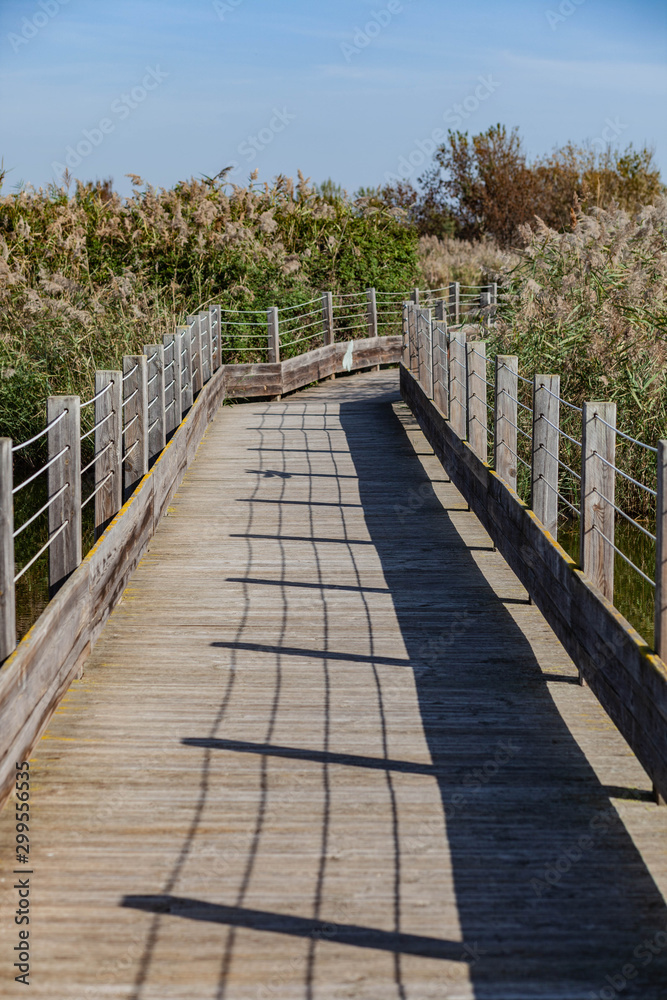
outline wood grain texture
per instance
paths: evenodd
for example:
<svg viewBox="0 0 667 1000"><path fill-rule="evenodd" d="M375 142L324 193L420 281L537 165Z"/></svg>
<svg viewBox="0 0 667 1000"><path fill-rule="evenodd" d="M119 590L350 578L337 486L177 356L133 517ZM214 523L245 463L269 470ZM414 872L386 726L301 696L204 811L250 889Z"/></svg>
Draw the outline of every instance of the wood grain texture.
<svg viewBox="0 0 667 1000"><path fill-rule="evenodd" d="M52 396L47 399L47 425L51 425L47 435L49 462L56 459L47 469L47 482L48 496L51 501L48 511L49 537L51 541L49 549L49 590L51 598L79 565L82 557L81 526L81 452L80 399L76 396Z"/></svg>
<svg viewBox="0 0 667 1000"><path fill-rule="evenodd" d="M488 457L487 363L486 358L486 345L484 341L473 340L467 343L466 347L467 355L467 416L468 428L467 437L474 452L481 461L486 462Z"/></svg>
<svg viewBox="0 0 667 1000"><path fill-rule="evenodd" d="M122 372L110 370L95 372L95 394L103 393L95 402L95 423L94 446L97 459L95 466L95 516L96 538L100 536L121 507L123 502L123 439L122 428L123 406L123 383Z"/></svg>
<svg viewBox="0 0 667 1000"><path fill-rule="evenodd" d="M35 884L31 932L36 954L31 992L49 1000L98 996L108 1000L302 1000L536 1000L586 1000L604 990L645 939L652 942L665 925L665 812L650 804L647 778L589 690L577 687L574 667L462 498L398 397L395 371L331 381L277 403L257 402L218 410L141 563L32 760ZM658 950L620 994L633 1000L659 1000L665 990L665 950ZM11 954L15 892L12 878L0 883L0 948ZM13 810L0 816L0 853L13 848ZM150 507L147 496L137 511L138 532Z"/></svg>
<svg viewBox="0 0 667 1000"><path fill-rule="evenodd" d="M177 332L181 337L182 344L181 351L182 381L182 392L181 396L182 404L182 415L188 412L192 405L194 400L193 379L192 344L192 334L189 326L177 327Z"/></svg>
<svg viewBox="0 0 667 1000"><path fill-rule="evenodd" d="M147 358L143 355L123 357L123 397L124 485L126 497L133 490L138 482L147 473L149 464L148 445L148 413L147 409L148 393Z"/></svg>
<svg viewBox="0 0 667 1000"><path fill-rule="evenodd" d="M613 546L615 539L615 488L616 404L609 402L591 402L583 405L582 439L581 490L580 545L583 570L610 602L614 602L614 569L615 555Z"/></svg>
<svg viewBox="0 0 667 1000"><path fill-rule="evenodd" d="M514 491L517 487L518 459L517 451L518 443L518 356L496 355L495 364L494 461L494 467L502 480Z"/></svg>
<svg viewBox="0 0 667 1000"><path fill-rule="evenodd" d="M201 323L199 315L188 315L187 320L190 330L190 341L193 397L196 397L197 393L201 391L204 383L203 376L203 360Z"/></svg>
<svg viewBox="0 0 667 1000"><path fill-rule="evenodd" d="M533 385L532 472L531 507L552 537L557 538L558 520L558 499L560 435L558 431L560 424L559 400L560 394L560 375L534 375Z"/></svg>
<svg viewBox="0 0 667 1000"><path fill-rule="evenodd" d="M182 363L182 335L178 333L164 335L165 367L165 425L167 437L171 434L180 423L182 414L182 386L183 382Z"/></svg>
<svg viewBox="0 0 667 1000"><path fill-rule="evenodd" d="M468 431L467 408L467 365L466 334L461 330L450 331L449 346L449 409L452 426L459 437L465 439Z"/></svg>
<svg viewBox="0 0 667 1000"><path fill-rule="evenodd" d="M147 360L147 418L148 452L149 461L162 451L166 443L165 396L165 356L164 345L160 344L144 345L144 354Z"/></svg>

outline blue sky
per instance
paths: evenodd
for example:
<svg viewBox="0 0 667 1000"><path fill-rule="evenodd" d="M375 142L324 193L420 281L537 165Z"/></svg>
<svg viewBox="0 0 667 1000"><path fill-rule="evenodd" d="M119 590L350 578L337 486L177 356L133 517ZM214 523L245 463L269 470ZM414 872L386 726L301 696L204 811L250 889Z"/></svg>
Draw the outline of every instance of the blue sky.
<svg viewBox="0 0 667 1000"><path fill-rule="evenodd" d="M470 0L466 3L443 0L338 0L334 2L257 0L0 0L0 152L8 173L5 192L21 182L42 186L58 178L69 157L73 175L84 180L112 176L119 191L129 193L131 172L160 187L194 175L212 175L231 163L240 184L256 166L261 180L301 171L317 182L330 176L350 190L401 175L417 178L442 132L457 124L475 134L496 122L519 126L529 154L539 154L570 139L579 143L654 144L663 176L667 178L667 4L653 0Z"/></svg>

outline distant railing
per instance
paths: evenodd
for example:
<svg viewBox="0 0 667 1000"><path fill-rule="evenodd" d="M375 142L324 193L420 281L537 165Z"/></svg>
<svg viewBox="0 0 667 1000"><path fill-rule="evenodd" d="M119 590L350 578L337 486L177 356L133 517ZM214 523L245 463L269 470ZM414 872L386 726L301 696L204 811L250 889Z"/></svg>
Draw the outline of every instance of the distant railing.
<svg viewBox="0 0 667 1000"><path fill-rule="evenodd" d="M437 306L453 326L465 321L489 323L494 321L498 304L497 283L468 286L454 282L443 288L422 290L415 288L410 293L381 291L374 288L352 293L325 293L302 303L262 310L221 309L223 360L230 356L243 360L276 362L319 346L326 346L339 340L379 336L391 331L400 332L402 327L403 302L409 298L416 304Z"/></svg>

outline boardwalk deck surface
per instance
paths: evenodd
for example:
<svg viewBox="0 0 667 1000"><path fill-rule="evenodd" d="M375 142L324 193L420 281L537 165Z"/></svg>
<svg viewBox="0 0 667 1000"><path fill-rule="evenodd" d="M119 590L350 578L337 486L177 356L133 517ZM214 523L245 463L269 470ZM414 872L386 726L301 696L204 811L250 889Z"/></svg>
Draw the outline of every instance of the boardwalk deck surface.
<svg viewBox="0 0 667 1000"><path fill-rule="evenodd" d="M119 607L43 738L33 759L31 995L52 1000L392 1000L575 1000L667 997L667 811L650 803L649 781L588 690L584 689L555 638L437 463L398 397L395 370L331 381L278 402L231 406L221 409ZM0 965L7 995L22 995L10 969L14 944L13 808L0 816Z"/></svg>

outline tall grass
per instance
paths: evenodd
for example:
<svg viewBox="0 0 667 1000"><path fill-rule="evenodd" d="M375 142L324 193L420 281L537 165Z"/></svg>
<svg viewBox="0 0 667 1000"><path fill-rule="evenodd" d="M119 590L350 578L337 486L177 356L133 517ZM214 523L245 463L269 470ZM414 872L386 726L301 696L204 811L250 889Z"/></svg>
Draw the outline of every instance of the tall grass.
<svg viewBox="0 0 667 1000"><path fill-rule="evenodd" d="M303 303L323 291L348 292L372 286L392 292L411 287L418 279L417 235L390 211L316 193L300 175L298 185L281 176L272 184L242 188L211 180L181 182L170 190L155 190L135 176L132 197L123 200L105 183L76 185L76 189L27 190L0 198L0 433L21 441L43 426L46 396L59 393L90 394L96 368L117 368L124 354L139 352L211 301L235 310L260 310ZM248 316L245 326L224 326L225 362L265 360L265 327L248 325L263 318ZM38 458L38 448L27 457Z"/></svg>
<svg viewBox="0 0 667 1000"><path fill-rule="evenodd" d="M561 374L561 396L580 407L584 401L608 400L617 402L618 428L652 446L667 433L667 200L661 199L633 215L616 208L579 213L572 232L559 233L539 223L523 230L524 247L518 252L518 263L504 264L500 319L492 335L492 348L503 353L518 354L523 374ZM617 465L638 480L655 486L655 460L652 454L619 438L617 444ZM619 497L635 516L653 516L654 499L622 479L618 480ZM563 407L565 429L580 440L580 417ZM575 446L564 441L564 459L579 462ZM575 480L564 484L574 502L578 500Z"/></svg>

